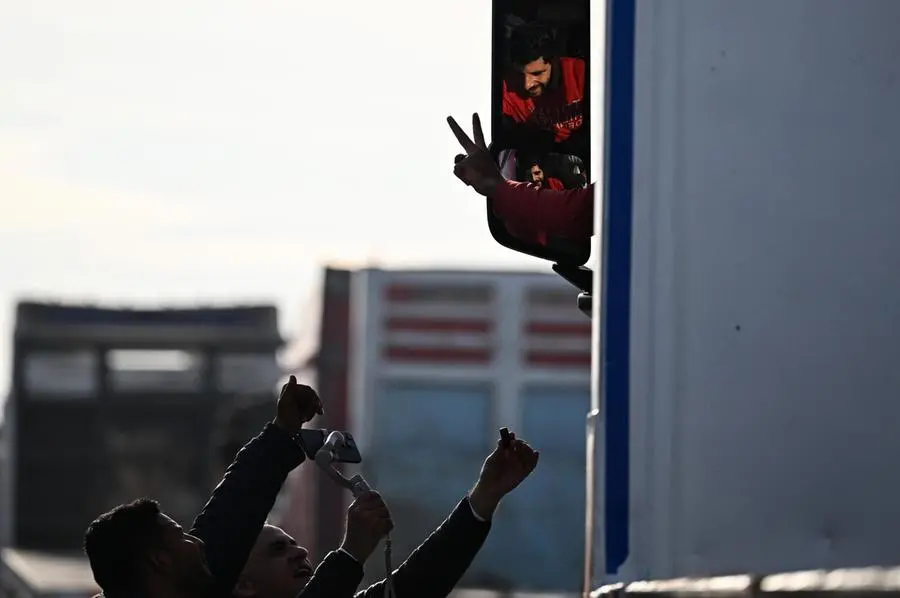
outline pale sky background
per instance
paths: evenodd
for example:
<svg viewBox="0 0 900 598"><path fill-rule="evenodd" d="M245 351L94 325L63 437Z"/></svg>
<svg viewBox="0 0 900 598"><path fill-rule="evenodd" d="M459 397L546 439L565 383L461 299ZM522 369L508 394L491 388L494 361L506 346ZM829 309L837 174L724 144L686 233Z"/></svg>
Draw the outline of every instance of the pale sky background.
<svg viewBox="0 0 900 598"><path fill-rule="evenodd" d="M280 309L282 329L288 335L303 323L303 306L316 291L323 264L362 266L451 266L549 270L549 263L511 252L495 243L488 232L483 201L451 175L452 158L460 150L444 120L451 113L468 129L472 111L479 111L489 131L491 8L487 0L458 0L454 2L259 0L0 0L0 393L8 389L13 309L18 298L148 305L274 301Z"/></svg>

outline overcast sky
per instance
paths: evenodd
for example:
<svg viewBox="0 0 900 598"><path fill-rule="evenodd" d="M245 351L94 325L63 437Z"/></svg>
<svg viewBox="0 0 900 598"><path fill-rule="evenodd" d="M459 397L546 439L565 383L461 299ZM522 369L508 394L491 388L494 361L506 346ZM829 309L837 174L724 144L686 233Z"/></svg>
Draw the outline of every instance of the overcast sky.
<svg viewBox="0 0 900 598"><path fill-rule="evenodd" d="M490 238L481 199L451 176L452 157L459 149L444 120L451 113L467 126L472 111L479 111L489 129L490 4L487 0L347 2L251 0L0 0L0 388L8 388L13 304L22 297L127 304L275 301L281 310L283 329L288 333L302 324L304 302L315 292L322 264L390 266L428 265L549 270L548 265L504 249Z"/></svg>

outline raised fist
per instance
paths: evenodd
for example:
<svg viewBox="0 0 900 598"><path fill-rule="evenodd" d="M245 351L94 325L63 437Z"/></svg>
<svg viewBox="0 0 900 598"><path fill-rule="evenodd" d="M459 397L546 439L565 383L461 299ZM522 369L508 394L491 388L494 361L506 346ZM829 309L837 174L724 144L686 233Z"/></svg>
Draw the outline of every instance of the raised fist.
<svg viewBox="0 0 900 598"><path fill-rule="evenodd" d="M524 481L535 469L539 460L539 453L526 443L504 428L501 439L497 442L497 447L485 460L477 482L469 496L470 502L474 510L484 517L490 518L502 498Z"/></svg>
<svg viewBox="0 0 900 598"><path fill-rule="evenodd" d="M277 413L274 424L292 435L298 433L304 424L310 421L314 416L323 414L323 409L321 401L315 390L306 385L299 384L295 376L291 375L287 383L282 387L277 406Z"/></svg>
<svg viewBox="0 0 900 598"><path fill-rule="evenodd" d="M516 438L515 433L508 433L507 437L499 439L496 449L488 456L483 465L478 482L488 487L491 492L502 497L514 489L530 475L536 467L539 459L539 453L522 440Z"/></svg>

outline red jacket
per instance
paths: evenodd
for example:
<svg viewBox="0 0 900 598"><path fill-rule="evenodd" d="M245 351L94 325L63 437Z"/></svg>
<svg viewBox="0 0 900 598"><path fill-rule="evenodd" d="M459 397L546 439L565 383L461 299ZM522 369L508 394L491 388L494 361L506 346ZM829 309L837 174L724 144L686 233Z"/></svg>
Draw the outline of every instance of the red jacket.
<svg viewBox="0 0 900 598"><path fill-rule="evenodd" d="M556 178L552 177L547 177L545 181L545 187L549 189L556 190L565 190L565 187L562 181Z"/></svg>
<svg viewBox="0 0 900 598"><path fill-rule="evenodd" d="M576 130L582 126L585 95L586 70L584 60L577 58L561 57L555 65L558 71L553 75L554 85L541 96L534 98L518 93L514 84L504 78L502 96L502 113L512 118L516 123L532 125L540 129L552 132L557 143L565 140Z"/></svg>
<svg viewBox="0 0 900 598"><path fill-rule="evenodd" d="M588 241L593 234L594 206L594 184L584 188L564 190L540 188L533 184L507 181L492 196L493 213L504 222L511 233L524 240L546 244L548 236L560 237L576 241Z"/></svg>

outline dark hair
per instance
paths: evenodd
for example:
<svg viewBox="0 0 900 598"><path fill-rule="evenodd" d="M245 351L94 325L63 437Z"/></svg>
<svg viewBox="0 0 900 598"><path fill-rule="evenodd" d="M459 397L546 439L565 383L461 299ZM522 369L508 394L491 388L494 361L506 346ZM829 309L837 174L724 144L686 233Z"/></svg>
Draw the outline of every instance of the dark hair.
<svg viewBox="0 0 900 598"><path fill-rule="evenodd" d="M519 68L541 58L549 62L558 56L558 50L554 33L550 28L536 24L529 24L516 27L511 31L508 48L509 60L512 67Z"/></svg>
<svg viewBox="0 0 900 598"><path fill-rule="evenodd" d="M141 581L139 568L140 560L160 539L159 506L155 500L143 498L127 504L121 505L95 519L86 530L84 541L84 550L89 560L95 581L100 587L107 598L133 593Z"/></svg>

